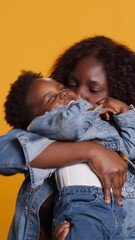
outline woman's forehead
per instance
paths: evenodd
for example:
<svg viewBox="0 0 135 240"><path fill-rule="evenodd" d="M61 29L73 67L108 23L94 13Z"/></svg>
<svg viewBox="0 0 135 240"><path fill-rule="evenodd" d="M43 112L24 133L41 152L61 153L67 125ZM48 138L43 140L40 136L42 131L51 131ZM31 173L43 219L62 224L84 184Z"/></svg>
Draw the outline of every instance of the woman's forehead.
<svg viewBox="0 0 135 240"><path fill-rule="evenodd" d="M75 67L76 68L72 68L74 69L84 67L91 67L99 65L98 66L100 65L103 66L103 63L95 57L93 56L87 56L85 57L84 57L78 61Z"/></svg>
<svg viewBox="0 0 135 240"><path fill-rule="evenodd" d="M80 83L90 83L94 82L98 83L98 82L103 84L107 84L107 78L105 69L103 64L95 58L90 57L86 57L81 60L80 60L76 66L70 73L68 77L69 82L71 79L76 81Z"/></svg>

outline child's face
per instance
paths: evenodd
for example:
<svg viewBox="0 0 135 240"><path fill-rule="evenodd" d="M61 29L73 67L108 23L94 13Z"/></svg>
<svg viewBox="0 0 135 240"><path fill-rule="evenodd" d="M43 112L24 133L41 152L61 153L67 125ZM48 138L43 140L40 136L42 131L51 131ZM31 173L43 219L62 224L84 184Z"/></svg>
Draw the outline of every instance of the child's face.
<svg viewBox="0 0 135 240"><path fill-rule="evenodd" d="M59 106L60 105L70 105L73 101L77 99L77 97L75 93L71 90L70 89L66 89L63 85L52 79L48 78L39 78L41 79L36 79L31 85L26 98L26 103L34 109L34 111L35 117L43 114L47 111L49 111Z"/></svg>
<svg viewBox="0 0 135 240"><path fill-rule="evenodd" d="M68 82L67 86L76 92L77 95L84 99L92 103L96 103L102 99L106 98L109 94L108 81L106 74L106 72L103 64L95 58L91 57L87 56L89 57L85 57L80 60L69 74L68 77Z"/></svg>

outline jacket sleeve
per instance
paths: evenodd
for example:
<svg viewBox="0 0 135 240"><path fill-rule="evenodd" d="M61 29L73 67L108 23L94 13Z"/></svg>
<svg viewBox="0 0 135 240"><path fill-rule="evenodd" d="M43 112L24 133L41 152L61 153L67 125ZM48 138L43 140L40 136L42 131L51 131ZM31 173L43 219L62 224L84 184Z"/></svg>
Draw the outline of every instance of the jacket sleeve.
<svg viewBox="0 0 135 240"><path fill-rule="evenodd" d="M100 107L99 107L93 111L87 111L88 109L92 107L92 105L84 100L80 99L73 104L74 105L66 106L61 106L54 110L34 119L28 128L28 131L40 134L41 135L45 136L51 139L60 140L71 141L80 140L89 127L91 127L94 122L99 116Z"/></svg>
<svg viewBox="0 0 135 240"><path fill-rule="evenodd" d="M28 171L28 166L26 166L25 161L25 160L22 148L16 136L16 134L20 132L22 130L18 129L14 129L10 131L7 134L0 136L0 174L7 175L9 175L19 173L27 173Z"/></svg>
<svg viewBox="0 0 135 240"><path fill-rule="evenodd" d="M131 160L135 160L135 108L132 109L127 112L121 114L115 115L114 114L114 119L116 123L117 127L118 125L119 132L121 139L121 144L123 148L122 150L127 157Z"/></svg>
<svg viewBox="0 0 135 240"><path fill-rule="evenodd" d="M41 169L33 168L30 166L30 162L42 152L47 146L53 142L53 141L35 134L29 133L20 129L13 129L6 134L0 137L0 174L5 175L9 175L19 173L23 173L26 175L30 174L30 179L31 185L32 187L36 187L42 184L44 180L45 179L53 173L55 169Z"/></svg>

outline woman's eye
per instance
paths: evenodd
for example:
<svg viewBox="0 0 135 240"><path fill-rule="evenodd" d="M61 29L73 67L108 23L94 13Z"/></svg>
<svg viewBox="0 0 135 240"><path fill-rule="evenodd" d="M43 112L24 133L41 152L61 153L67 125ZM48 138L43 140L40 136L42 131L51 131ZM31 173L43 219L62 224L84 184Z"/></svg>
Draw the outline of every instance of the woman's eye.
<svg viewBox="0 0 135 240"><path fill-rule="evenodd" d="M100 89L96 88L88 88L88 91L93 93L97 93L101 91Z"/></svg>
<svg viewBox="0 0 135 240"><path fill-rule="evenodd" d="M73 89L77 88L77 85L72 84L68 84L68 86L67 87L71 89Z"/></svg>

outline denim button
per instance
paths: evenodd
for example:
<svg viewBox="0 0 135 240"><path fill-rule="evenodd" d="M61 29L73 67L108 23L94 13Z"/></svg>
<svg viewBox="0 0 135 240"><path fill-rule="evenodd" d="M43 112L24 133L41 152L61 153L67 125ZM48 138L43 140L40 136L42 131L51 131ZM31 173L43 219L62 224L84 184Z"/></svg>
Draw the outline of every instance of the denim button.
<svg viewBox="0 0 135 240"><path fill-rule="evenodd" d="M130 193L134 191L134 188L132 186L128 186L126 190L129 194Z"/></svg>
<svg viewBox="0 0 135 240"><path fill-rule="evenodd" d="M132 225L128 225L127 230L131 231L129 230L133 229L133 226Z"/></svg>

